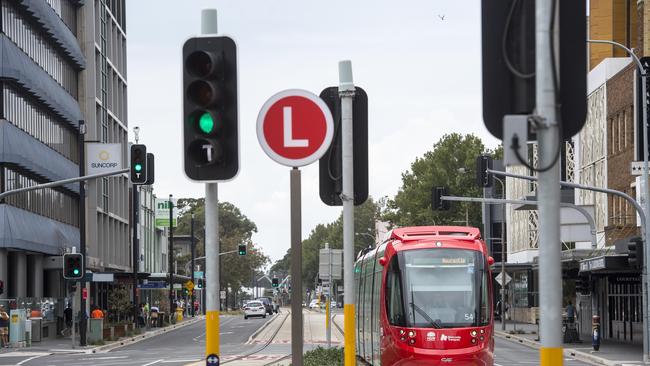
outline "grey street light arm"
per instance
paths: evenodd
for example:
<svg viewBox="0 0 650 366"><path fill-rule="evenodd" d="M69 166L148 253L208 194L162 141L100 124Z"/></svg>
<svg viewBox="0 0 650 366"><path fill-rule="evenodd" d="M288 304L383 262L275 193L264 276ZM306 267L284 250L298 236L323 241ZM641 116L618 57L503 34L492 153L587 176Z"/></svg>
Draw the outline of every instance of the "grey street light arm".
<svg viewBox="0 0 650 366"><path fill-rule="evenodd" d="M613 45L623 49L633 58L636 64L640 74L645 76L644 70L639 58L635 55L633 51L625 46L617 42L608 40L587 40L588 43L592 43L607 44Z"/></svg>

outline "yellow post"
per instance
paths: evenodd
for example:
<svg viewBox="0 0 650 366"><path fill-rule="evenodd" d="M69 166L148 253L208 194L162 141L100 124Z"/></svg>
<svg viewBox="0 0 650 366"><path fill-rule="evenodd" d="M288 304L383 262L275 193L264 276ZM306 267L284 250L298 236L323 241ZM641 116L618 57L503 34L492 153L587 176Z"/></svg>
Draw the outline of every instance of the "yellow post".
<svg viewBox="0 0 650 366"><path fill-rule="evenodd" d="M344 304L344 356L345 366L356 366L356 362L355 321L355 304Z"/></svg>
<svg viewBox="0 0 650 366"><path fill-rule="evenodd" d="M326 305L326 329L328 329L330 325L329 323L330 321L330 302L328 301Z"/></svg>
<svg viewBox="0 0 650 366"><path fill-rule="evenodd" d="M220 343L219 334L219 311L207 311L206 318L206 357L212 354L219 355L219 347Z"/></svg>
<svg viewBox="0 0 650 366"><path fill-rule="evenodd" d="M560 346L556 348L540 348L540 366L563 366L563 350Z"/></svg>

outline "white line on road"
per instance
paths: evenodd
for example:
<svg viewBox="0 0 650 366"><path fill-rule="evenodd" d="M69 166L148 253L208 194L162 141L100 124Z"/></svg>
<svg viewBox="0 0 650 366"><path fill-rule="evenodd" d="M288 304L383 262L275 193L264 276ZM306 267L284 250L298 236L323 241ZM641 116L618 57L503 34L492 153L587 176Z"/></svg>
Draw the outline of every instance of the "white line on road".
<svg viewBox="0 0 650 366"><path fill-rule="evenodd" d="M149 366L160 362L164 360L160 359L143 365L141 366Z"/></svg>
<svg viewBox="0 0 650 366"><path fill-rule="evenodd" d="M43 355L37 355L21 361L15 365L22 365L27 362L40 357L43 357Z"/></svg>
<svg viewBox="0 0 650 366"><path fill-rule="evenodd" d="M127 356L105 356L103 357L86 358L78 359L81 360L104 360L117 359L121 359L129 357Z"/></svg>

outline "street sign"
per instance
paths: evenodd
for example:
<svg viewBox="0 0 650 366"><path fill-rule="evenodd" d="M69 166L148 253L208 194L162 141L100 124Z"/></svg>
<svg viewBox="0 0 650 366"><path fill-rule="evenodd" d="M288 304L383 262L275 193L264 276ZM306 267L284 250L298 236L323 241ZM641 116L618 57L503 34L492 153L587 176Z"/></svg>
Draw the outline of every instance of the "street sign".
<svg viewBox="0 0 650 366"><path fill-rule="evenodd" d="M257 118L257 135L259 143L266 154L273 160L281 164L292 167L298 167L307 165L319 159L324 155L331 143L334 132L333 119L330 110L322 99L308 91L297 89L291 89L274 94L262 107Z"/></svg>
<svg viewBox="0 0 650 366"><path fill-rule="evenodd" d="M211 354L206 357L206 366L218 366L220 365L220 361L218 356L215 354Z"/></svg>
<svg viewBox="0 0 650 366"><path fill-rule="evenodd" d="M332 274L332 279L342 279L342 273L343 249L334 249L326 248L324 249L320 249L319 256L319 279L323 279L325 280L329 279L330 266L329 261L330 257L329 252L331 249L332 266L331 264Z"/></svg>
<svg viewBox="0 0 650 366"><path fill-rule="evenodd" d="M500 286L502 283L502 275L505 274L505 285L506 285L511 281L511 277L506 273L499 273L499 274L495 276L495 280Z"/></svg>
<svg viewBox="0 0 650 366"><path fill-rule="evenodd" d="M155 226L158 228L165 228L169 227L169 199L156 198L155 221ZM178 209L176 204L177 200L173 198L173 214L172 212L173 220L173 226L177 226Z"/></svg>
<svg viewBox="0 0 650 366"><path fill-rule="evenodd" d="M118 170L122 168L122 145L118 143L87 143L86 146L86 174L90 175L103 173Z"/></svg>
<svg viewBox="0 0 650 366"><path fill-rule="evenodd" d="M204 277L204 275L203 271L195 271L194 273L194 277L200 279Z"/></svg>
<svg viewBox="0 0 650 366"><path fill-rule="evenodd" d="M630 174L633 176L640 176L643 174L644 170L644 162L642 161L634 161L630 163Z"/></svg>
<svg viewBox="0 0 650 366"><path fill-rule="evenodd" d="M226 291L220 291L220 298L221 300L225 300L226 298Z"/></svg>
<svg viewBox="0 0 650 366"><path fill-rule="evenodd" d="M194 288L194 283L190 280L186 282L185 282L184 286L187 290L191 292Z"/></svg>

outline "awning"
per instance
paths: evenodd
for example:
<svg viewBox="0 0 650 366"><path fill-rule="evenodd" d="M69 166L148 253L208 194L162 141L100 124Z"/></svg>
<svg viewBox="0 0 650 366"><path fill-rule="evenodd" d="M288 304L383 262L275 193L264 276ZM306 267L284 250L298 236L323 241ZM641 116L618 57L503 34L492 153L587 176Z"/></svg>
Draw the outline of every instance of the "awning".
<svg viewBox="0 0 650 366"><path fill-rule="evenodd" d="M605 273L608 272L632 272L637 270L629 266L627 255L605 255L602 256L591 258L580 261L580 273L591 272Z"/></svg>

